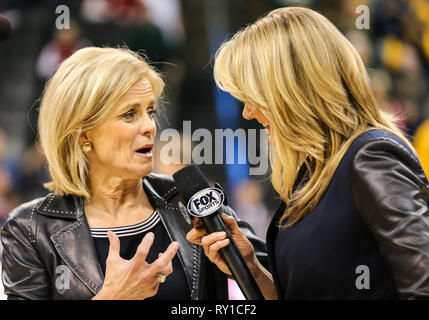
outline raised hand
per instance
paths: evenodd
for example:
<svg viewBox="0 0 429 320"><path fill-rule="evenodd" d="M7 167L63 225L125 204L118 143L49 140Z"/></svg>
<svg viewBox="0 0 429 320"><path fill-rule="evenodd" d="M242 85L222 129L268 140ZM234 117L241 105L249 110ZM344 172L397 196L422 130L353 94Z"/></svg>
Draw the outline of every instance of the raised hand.
<svg viewBox="0 0 429 320"><path fill-rule="evenodd" d="M179 247L178 242L172 242L164 253L160 254L157 260L150 264L146 262L146 258L152 245L154 240L154 236L151 232L145 235L137 249L136 253L132 259L126 260L120 257L120 240L112 231L108 231L108 236L110 244L108 256L106 262L106 275L101 291L92 299L115 300L142 300L155 295L157 293L159 285L158 276L160 274L167 276L173 272L172 261Z"/></svg>

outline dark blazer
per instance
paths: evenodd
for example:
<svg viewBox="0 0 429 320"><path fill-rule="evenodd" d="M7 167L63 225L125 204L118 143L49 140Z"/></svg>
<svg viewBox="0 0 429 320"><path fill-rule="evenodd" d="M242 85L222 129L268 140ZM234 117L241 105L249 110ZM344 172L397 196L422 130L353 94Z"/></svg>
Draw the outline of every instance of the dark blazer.
<svg viewBox="0 0 429 320"><path fill-rule="evenodd" d="M267 243L271 267L279 299L364 299L429 298L429 213L428 202L429 196L428 181L417 158L404 142L390 133L380 130L372 130L361 135L353 142L341 161L324 195L314 209L291 227L279 230L277 223L285 208L285 203L281 204L268 230ZM306 180L306 168L302 167L295 188Z"/></svg>
<svg viewBox="0 0 429 320"><path fill-rule="evenodd" d="M45 197L23 204L11 212L7 221L2 227L1 238L4 249L2 275L6 295L11 299L90 299L100 291L104 280L86 218L84 213L83 198L74 196L61 196L50 194ZM206 258L201 247L186 241L186 234L192 227L188 214L179 209L178 202L181 198L171 177L165 175L151 174L143 179L143 185L153 207L159 212L161 220L172 240L180 243L178 254L181 264L184 269L192 299L228 299L227 276ZM239 225L254 246L258 256L263 264L267 264L265 243L257 237L247 223L239 220ZM64 284L64 270L71 270L67 289ZM224 205L222 209L225 213L235 216L234 210Z"/></svg>

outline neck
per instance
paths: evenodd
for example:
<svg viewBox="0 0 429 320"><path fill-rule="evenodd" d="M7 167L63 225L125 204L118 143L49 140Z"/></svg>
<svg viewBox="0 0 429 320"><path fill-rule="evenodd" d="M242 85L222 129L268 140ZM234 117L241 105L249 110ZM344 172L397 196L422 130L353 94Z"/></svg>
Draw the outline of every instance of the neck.
<svg viewBox="0 0 429 320"><path fill-rule="evenodd" d="M143 189L141 179L126 180L118 177L111 177L106 176L98 179L91 179L91 200L86 202L86 212L90 214L103 213L101 214L110 216L116 220L120 216L127 212L129 212L133 209L143 206L148 205L149 201Z"/></svg>

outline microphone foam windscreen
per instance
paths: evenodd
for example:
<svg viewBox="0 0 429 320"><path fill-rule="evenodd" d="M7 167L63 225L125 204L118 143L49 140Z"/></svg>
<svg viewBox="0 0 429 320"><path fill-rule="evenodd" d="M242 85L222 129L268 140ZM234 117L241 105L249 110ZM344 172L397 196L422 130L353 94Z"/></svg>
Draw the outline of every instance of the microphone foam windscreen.
<svg viewBox="0 0 429 320"><path fill-rule="evenodd" d="M211 187L210 186L205 176L197 166L193 165L189 165L179 170L173 174L173 178L179 191L181 194L186 204L190 200L194 194L203 189Z"/></svg>

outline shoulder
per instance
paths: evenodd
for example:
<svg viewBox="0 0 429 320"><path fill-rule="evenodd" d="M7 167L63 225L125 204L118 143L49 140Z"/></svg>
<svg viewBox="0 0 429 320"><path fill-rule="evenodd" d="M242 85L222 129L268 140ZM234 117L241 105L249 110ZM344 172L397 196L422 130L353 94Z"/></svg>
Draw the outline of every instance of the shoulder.
<svg viewBox="0 0 429 320"><path fill-rule="evenodd" d="M349 149L354 149L355 153L358 150L367 148L372 149L379 149L396 150L401 151L415 157L415 153L408 145L409 141L406 142L401 138L394 134L384 130L378 129L374 129L365 132L359 135L352 143Z"/></svg>
<svg viewBox="0 0 429 320"><path fill-rule="evenodd" d="M351 169L352 173L359 174L359 175L370 172L375 173L390 170L403 174L412 174L421 181L427 183L427 180L417 155L414 151L410 149L408 145L398 137L388 132L382 131L382 133L368 138L361 142L356 149L353 155Z"/></svg>
<svg viewBox="0 0 429 320"><path fill-rule="evenodd" d="M427 202L429 198L429 184L418 158L415 154L407 145L398 138L391 135L368 140L360 146L354 155L350 169L351 189L357 207L363 215L373 216L377 212L406 212L410 213L420 208L422 213L427 210Z"/></svg>
<svg viewBox="0 0 429 320"><path fill-rule="evenodd" d="M3 246L7 245L7 243L13 239L22 239L27 238L31 242L35 242L35 234L34 232L38 215L37 214L37 209L40 205L47 197L40 197L28 202L23 203L14 209L10 212L6 221L2 224L1 229L1 235Z"/></svg>
<svg viewBox="0 0 429 320"><path fill-rule="evenodd" d="M26 222L28 224L31 217L36 211L38 207L49 195L46 196L37 198L27 202L23 203L17 207L12 210L9 214L7 219L5 223L6 224L10 223L12 221L18 223L24 223Z"/></svg>

